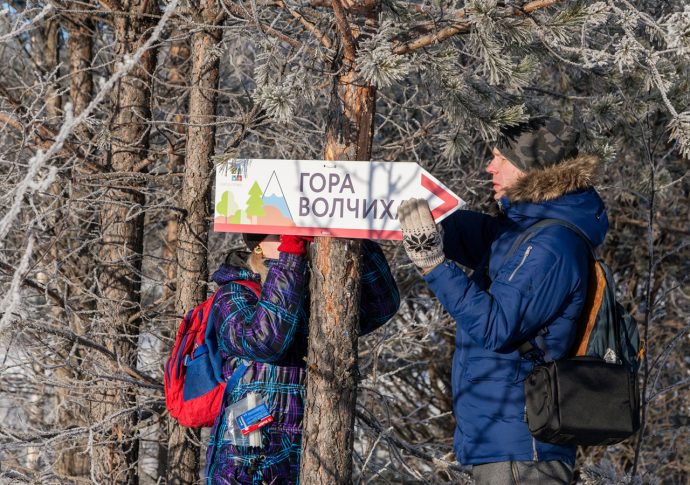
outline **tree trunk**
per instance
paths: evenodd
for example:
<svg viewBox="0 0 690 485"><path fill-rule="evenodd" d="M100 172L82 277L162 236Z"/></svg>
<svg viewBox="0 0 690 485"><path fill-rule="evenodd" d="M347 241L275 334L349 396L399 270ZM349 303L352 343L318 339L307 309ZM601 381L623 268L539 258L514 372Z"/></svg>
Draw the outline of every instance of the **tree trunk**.
<svg viewBox="0 0 690 485"><path fill-rule="evenodd" d="M59 77L59 36L60 26L57 18L51 18L40 23L31 33L31 48L30 52L38 68L38 75L45 87L45 114L46 124L58 125L61 112L61 100L58 94L60 85L56 81ZM37 394L29 398L30 403L28 415L32 426L40 426L45 417L44 396ZM38 470L40 465L41 448L32 446L27 449L27 466L31 469ZM47 219L55 232L60 232L61 220L57 211ZM39 272L39 279L46 278L45 285L53 285L53 279L46 276L53 271L44 267L46 271ZM61 191L60 184L54 183L49 187L49 191L57 200ZM55 246L51 246L47 251L51 256L45 260L53 262L58 260L57 255L58 251ZM51 306L51 316L56 320L63 316L61 309L55 306ZM46 266L52 266L49 262ZM43 373L37 369L37 373Z"/></svg>
<svg viewBox="0 0 690 485"><path fill-rule="evenodd" d="M137 366L138 341L141 318L140 295L144 216L145 197L138 182L131 178L128 186L122 183L104 188L104 206L100 212L102 241L100 255L103 266L99 278L101 293L98 309L103 327L101 331L106 335L105 345L117 355L120 362L132 368ZM151 118L151 83L156 61L156 49L149 49L142 57L139 63L119 83L112 96L113 114L110 129L111 137L110 163L113 172L132 172L141 170L142 162L147 159L149 142L149 129L145 122ZM113 412L136 408L137 388L113 380L102 396L102 403L96 405L95 413L100 420L106 420L103 435L94 450L94 478L100 482L136 485L138 481L137 465L138 457L137 412L120 415L115 419L109 417ZM114 20L117 59L133 53L145 42L152 30L151 17L115 15ZM150 14L154 16L160 12L156 0L141 2L125 1L122 6L125 12ZM109 368L105 362L107 371L117 374L119 369Z"/></svg>
<svg viewBox="0 0 690 485"><path fill-rule="evenodd" d="M165 272L166 276L166 281L169 285L164 288L163 297L175 304L177 267L176 260L176 254L178 231L178 216L174 215L168 222L166 229L165 244L163 248L162 257L166 264ZM173 117L173 125L170 129L177 135L168 143L168 173L178 173L184 171L186 145L185 112L187 108L187 103L181 102L178 111ZM188 71L187 64L190 57L190 45L189 38L183 38L172 45L170 49L170 65L168 83L175 86L175 95L183 98L182 92L186 91ZM183 31L176 31L170 36L174 38L183 36ZM180 321L174 321L175 327L170 329L173 333L177 330L176 326Z"/></svg>
<svg viewBox="0 0 690 485"><path fill-rule="evenodd" d="M166 229L162 256L165 266L166 285L163 289L162 300L170 303L174 309L176 300L176 288L177 260L176 255L178 231L178 214L173 214L168 221ZM173 116L174 125L170 128L175 134L168 146L168 173L176 173L184 171L185 160L186 132L184 125L187 103L182 101L179 107L180 111ZM172 45L170 49L170 67L168 82L175 87L174 95L180 97L185 90L188 71L187 65L190 55L190 45L189 38L185 37ZM158 468L157 472L159 481L165 480L169 468L168 451L170 432L168 422L163 420L159 429L159 441L157 461ZM165 338L174 338L179 324L179 318L174 318L167 327L160 330ZM175 31L170 37L177 38L183 35L183 31ZM163 349L164 353L169 349Z"/></svg>
<svg viewBox="0 0 690 485"><path fill-rule="evenodd" d="M68 39L68 46L70 73L70 98L75 116L82 112L88 105L92 99L93 81L93 76L91 68L93 39L93 25L87 17L83 19L74 19L68 30L69 34Z"/></svg>
<svg viewBox="0 0 690 485"><path fill-rule="evenodd" d="M93 39L90 22L86 19L67 19L68 39L68 50L70 77L70 100L75 116L81 113L88 105L92 98L93 83L91 65ZM82 201L88 197L88 192L80 184L80 177L93 171L86 163L76 159L72 172L69 211L65 213L65 219L69 221L65 232L69 241L76 241L76 246L80 246L89 239L95 224L93 209ZM86 246L75 254L69 249L63 247L64 243L55 245L62 253L60 260L69 258L74 262L70 265L63 265L70 269L67 277L73 282L80 282L62 290L69 300L73 301L78 309L91 316L96 303L85 289L92 288L91 272L95 263L91 253ZM56 472L62 477L88 477L90 468L86 439L75 438L73 445L62 450L56 465ZM87 424L83 407L82 396L75 396L72 389L58 387L56 391L58 416L61 427L66 430L71 426L83 426ZM57 370L58 377L63 383L72 382L81 378L79 370L83 353L81 349L76 349L70 359L70 365ZM86 332L82 315L76 314L65 315L61 315L63 322L68 323L75 334L83 336ZM82 125L77 130L78 137L89 137L88 129ZM64 353L70 356L70 349L66 348ZM73 294L81 289L81 294Z"/></svg>
<svg viewBox="0 0 690 485"><path fill-rule="evenodd" d="M311 291L312 297L309 342L307 390L303 431L303 447L301 467L301 482L305 484L346 484L352 481L352 453L358 370L357 341L360 284L359 264L360 242L333 238L316 238L316 255L312 270ZM342 69L333 86L326 131L325 160L370 160L375 102L375 87L357 82L355 69L356 32L364 32L365 19L367 28L374 27L377 8L372 8L367 17L359 19L359 29L351 29L335 0L334 7L341 41L347 44L349 38L354 41L344 51L344 57L336 65L334 70Z"/></svg>
<svg viewBox="0 0 690 485"><path fill-rule="evenodd" d="M179 223L177 242L177 281L176 312L181 315L204 300L207 292L208 269L207 265L208 251L207 245L211 202L210 198L213 166L211 159L215 146L215 132L214 119L219 76L219 58L212 51L221 38L222 30L213 28L193 33L191 50L192 62L189 107L189 125L187 133L186 159L181 204L184 214ZM199 458L199 448L193 443L200 437L197 431L186 430L170 419L168 450L168 484L186 484L195 482L198 476ZM204 0L201 15L205 22L214 24L221 19L215 0ZM185 437L186 433L194 433L194 440Z"/></svg>
<svg viewBox="0 0 690 485"><path fill-rule="evenodd" d="M57 71L59 65L60 33L60 24L57 18L50 18L43 23L37 28L33 30L32 37L32 44L36 47L32 48L32 53L35 61L40 70L41 77L47 84L45 93L46 113L49 125L55 126L59 123L60 119L62 103L59 93L60 86L56 80L61 77Z"/></svg>

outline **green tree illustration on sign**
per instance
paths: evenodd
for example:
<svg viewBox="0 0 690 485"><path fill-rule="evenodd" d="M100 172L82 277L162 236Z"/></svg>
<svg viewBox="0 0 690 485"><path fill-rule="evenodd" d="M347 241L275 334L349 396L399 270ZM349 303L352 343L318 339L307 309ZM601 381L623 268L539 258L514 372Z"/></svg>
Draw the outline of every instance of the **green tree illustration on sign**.
<svg viewBox="0 0 690 485"><path fill-rule="evenodd" d="M265 215L264 204L262 198L263 193L260 188L256 181L252 186L249 191L249 197L247 204L246 214L250 219L253 225L257 223L257 218Z"/></svg>
<svg viewBox="0 0 690 485"><path fill-rule="evenodd" d="M221 199L216 206L216 212L218 215L225 216L227 224L228 208L228 198L229 192L227 191L221 195Z"/></svg>
<svg viewBox="0 0 690 485"><path fill-rule="evenodd" d="M232 215L238 210L238 206L234 199L233 195L230 191L226 191L221 195L221 199L216 206L216 213L225 217L225 222L228 223L228 216Z"/></svg>

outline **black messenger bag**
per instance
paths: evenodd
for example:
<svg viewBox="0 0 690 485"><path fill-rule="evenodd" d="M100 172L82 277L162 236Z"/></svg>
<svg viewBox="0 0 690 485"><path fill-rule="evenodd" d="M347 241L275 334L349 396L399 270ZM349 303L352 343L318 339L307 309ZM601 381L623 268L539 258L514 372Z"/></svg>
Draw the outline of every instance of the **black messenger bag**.
<svg viewBox="0 0 690 485"><path fill-rule="evenodd" d="M598 358L576 357L536 365L525 381L526 409L529 431L537 440L562 445L609 445L625 440L639 429L640 406L637 375L624 365L606 362Z"/></svg>
<svg viewBox="0 0 690 485"><path fill-rule="evenodd" d="M534 361L536 365L524 382L527 422L530 433L540 441L564 445L608 445L620 442L634 434L640 428L640 403L637 370L644 353L636 323L616 299L613 275L607 265L596 256L596 252L587 238L576 226L564 221L545 219L528 228L514 243L511 254L524 242L545 227L552 225L563 225L579 235L588 244L591 254L587 297L579 321L574 346L566 358L548 362L543 361L544 352L537 343L537 338L525 342L518 348L523 358Z"/></svg>

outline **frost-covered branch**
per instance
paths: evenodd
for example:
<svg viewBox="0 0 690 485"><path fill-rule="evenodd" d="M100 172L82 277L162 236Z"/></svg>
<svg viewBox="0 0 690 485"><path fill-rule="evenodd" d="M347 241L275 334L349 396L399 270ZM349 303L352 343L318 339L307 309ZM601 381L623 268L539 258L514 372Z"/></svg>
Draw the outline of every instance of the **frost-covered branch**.
<svg viewBox="0 0 690 485"><path fill-rule="evenodd" d="M34 28L50 14L54 13L55 9L52 4L47 3L38 14L29 21L18 28L4 35L0 36L0 43L2 43L19 36L24 33ZM0 15L6 15L7 11L6 10Z"/></svg>

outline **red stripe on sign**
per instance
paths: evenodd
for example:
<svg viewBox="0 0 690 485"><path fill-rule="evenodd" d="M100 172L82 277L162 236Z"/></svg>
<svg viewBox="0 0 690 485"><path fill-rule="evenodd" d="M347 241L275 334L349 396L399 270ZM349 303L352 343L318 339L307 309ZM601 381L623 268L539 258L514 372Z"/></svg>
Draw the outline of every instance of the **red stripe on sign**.
<svg viewBox="0 0 690 485"><path fill-rule="evenodd" d="M402 232L398 230L349 229L343 228L327 228L305 227L283 226L257 225L234 224L214 222L214 232L232 232L245 233L268 234L294 235L307 236L338 237L342 238L402 240Z"/></svg>

